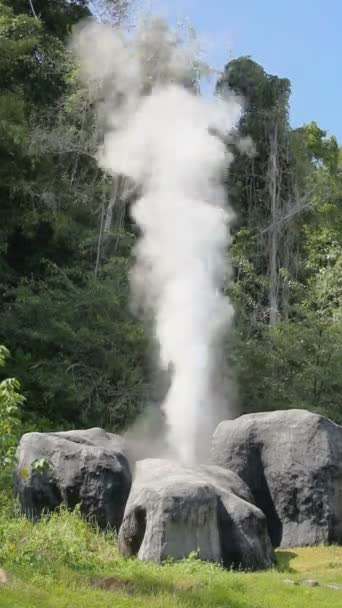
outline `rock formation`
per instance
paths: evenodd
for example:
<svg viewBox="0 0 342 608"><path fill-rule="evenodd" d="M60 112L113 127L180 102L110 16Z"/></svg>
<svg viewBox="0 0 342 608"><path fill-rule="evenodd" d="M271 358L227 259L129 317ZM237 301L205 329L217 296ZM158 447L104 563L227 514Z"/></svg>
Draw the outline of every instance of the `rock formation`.
<svg viewBox="0 0 342 608"><path fill-rule="evenodd" d="M34 518L39 517L43 511L51 511L64 502L70 509L80 504L82 514L102 527L110 526L119 529L131 485L131 476L123 439L116 435L108 433L97 427L86 431L74 431L54 433L27 433L22 437L17 451L16 490L23 513Z"/></svg>
<svg viewBox="0 0 342 608"><path fill-rule="evenodd" d="M137 555L140 559L159 562L168 557L180 559L197 550L201 559L222 563L226 566L241 567L245 569L260 569L270 567L273 560L273 552L267 529L266 517L253 503L253 498L248 488L235 474L215 466L205 466L197 468L185 467L172 461L152 459L137 462L131 492L126 507L123 521L119 534L119 547L122 553L127 556Z"/></svg>
<svg viewBox="0 0 342 608"><path fill-rule="evenodd" d="M127 440L98 428L88 430L53 433L28 433L22 437L17 451L16 490L23 514L36 518L64 503L70 509L80 504L81 514L103 528L109 526L119 530L119 548L124 555L159 562L166 558L182 559L195 551L201 559L221 563L225 566L256 570L271 566L273 559L273 546L292 547L331 542L342 543L342 428L328 419L304 410L290 410L246 415L220 423L213 436L211 460L212 464L195 467L186 467L176 462L154 458L139 460L136 464L132 483L128 457L135 453Z"/></svg>
<svg viewBox="0 0 342 608"><path fill-rule="evenodd" d="M233 420L221 422L214 433L212 447L212 462L233 471L242 478L251 490L256 504L266 514L270 536L274 546L286 547L312 545L330 542L342 543L342 427L328 419L304 410L289 410L245 415Z"/></svg>

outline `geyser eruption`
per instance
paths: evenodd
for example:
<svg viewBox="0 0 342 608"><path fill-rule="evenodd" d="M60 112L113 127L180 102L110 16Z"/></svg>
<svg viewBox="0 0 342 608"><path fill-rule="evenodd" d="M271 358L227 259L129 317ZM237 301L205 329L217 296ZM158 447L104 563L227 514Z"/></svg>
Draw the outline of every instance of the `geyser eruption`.
<svg viewBox="0 0 342 608"><path fill-rule="evenodd" d="M169 449L182 461L191 464L205 457L205 443L213 427L223 415L222 404L226 402L223 379L218 372L222 367L224 340L232 318L232 307L222 290L227 270L227 250L231 212L227 207L222 183L222 174L229 161L226 147L220 134L228 134L239 118L240 107L235 98L204 100L187 87L193 80L195 58L192 45L182 45L161 20L153 18L136 30L136 34L126 37L122 32L90 21L75 32L74 41L80 57L82 73L88 84L95 84L104 132L104 143L99 152L99 164L114 174L126 175L141 187L141 196L133 206L132 214L141 234L135 252L135 266L132 272L132 297L137 298L153 325L153 334L159 345L161 368L169 369L171 374L170 386L162 406L167 421Z"/></svg>

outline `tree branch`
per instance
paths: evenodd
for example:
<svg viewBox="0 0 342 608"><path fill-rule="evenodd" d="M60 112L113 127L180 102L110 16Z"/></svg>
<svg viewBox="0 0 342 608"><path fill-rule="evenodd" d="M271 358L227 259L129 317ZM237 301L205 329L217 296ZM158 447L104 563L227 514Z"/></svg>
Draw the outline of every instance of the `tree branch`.
<svg viewBox="0 0 342 608"><path fill-rule="evenodd" d="M34 18L38 20L38 17L35 11L32 0L29 0L29 2L33 16L34 16Z"/></svg>

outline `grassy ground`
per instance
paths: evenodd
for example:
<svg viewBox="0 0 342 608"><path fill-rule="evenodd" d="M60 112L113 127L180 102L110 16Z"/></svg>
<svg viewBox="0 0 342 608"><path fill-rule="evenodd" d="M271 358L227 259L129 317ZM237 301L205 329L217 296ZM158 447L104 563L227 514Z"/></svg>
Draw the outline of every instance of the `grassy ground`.
<svg viewBox="0 0 342 608"><path fill-rule="evenodd" d="M261 573L228 572L217 566L202 563L193 557L175 564L170 563L160 566L120 558L113 535L95 531L80 519L77 514L63 513L44 519L36 526L23 518L16 519L0 518L0 565L8 575L8 583L0 585L0 608L98 608L126 608L130 607L151 608L297 608L342 608L342 547L320 547L277 552L277 565L272 571ZM317 587L306 587L301 584L308 579L315 579L321 584ZM340 585L341 589L328 588L328 584ZM98 586L107 585L110 589L102 589ZM104 581L105 576L113 578Z"/></svg>

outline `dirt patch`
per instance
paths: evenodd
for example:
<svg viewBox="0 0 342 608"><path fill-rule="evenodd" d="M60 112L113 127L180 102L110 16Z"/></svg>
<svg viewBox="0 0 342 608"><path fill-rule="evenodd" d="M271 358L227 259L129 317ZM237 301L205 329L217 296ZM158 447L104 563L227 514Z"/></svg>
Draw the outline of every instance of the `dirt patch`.
<svg viewBox="0 0 342 608"><path fill-rule="evenodd" d="M0 568L0 585L4 585L8 583L9 579L7 572L4 569Z"/></svg>
<svg viewBox="0 0 342 608"><path fill-rule="evenodd" d="M114 593L121 592L132 594L135 592L131 584L124 581L115 576L110 576L103 578L94 578L90 580L90 584L93 586L106 591Z"/></svg>

